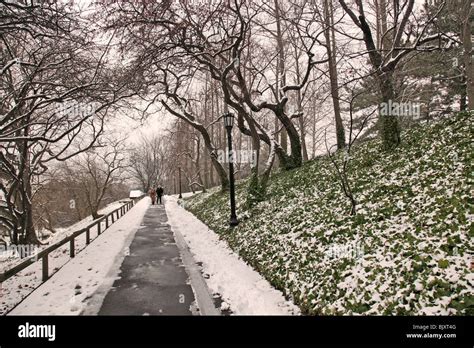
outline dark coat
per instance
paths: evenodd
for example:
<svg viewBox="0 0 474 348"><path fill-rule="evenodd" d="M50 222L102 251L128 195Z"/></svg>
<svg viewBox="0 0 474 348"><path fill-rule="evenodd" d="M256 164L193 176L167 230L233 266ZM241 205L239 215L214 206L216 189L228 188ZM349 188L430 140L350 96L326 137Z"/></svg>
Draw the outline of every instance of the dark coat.
<svg viewBox="0 0 474 348"><path fill-rule="evenodd" d="M158 196L162 196L164 192L163 188L162 187L158 187L156 190L156 192Z"/></svg>

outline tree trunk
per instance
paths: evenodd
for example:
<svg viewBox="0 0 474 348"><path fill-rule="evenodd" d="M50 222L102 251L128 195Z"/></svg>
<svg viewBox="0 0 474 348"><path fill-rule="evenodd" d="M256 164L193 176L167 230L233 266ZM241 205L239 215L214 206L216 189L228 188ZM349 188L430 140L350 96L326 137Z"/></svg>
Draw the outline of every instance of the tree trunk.
<svg viewBox="0 0 474 348"><path fill-rule="evenodd" d="M308 161L308 154L306 144L306 135L304 118L304 114L299 117L300 135L302 150L303 161ZM299 85L301 82L301 74L300 69L298 51L298 49L295 45L295 58L296 74L297 84ZM296 94L297 100L297 104L298 112L303 112L302 97L301 90L298 90Z"/></svg>
<svg viewBox="0 0 474 348"><path fill-rule="evenodd" d="M32 196L31 183L30 160L30 153L28 141L24 140L19 142L19 148L21 156L21 163L19 172L21 176L21 200L22 220L23 238L19 241L28 244L39 244L39 243L34 226L33 219L33 210L31 200ZM24 130L24 136L29 137L29 125ZM26 122L30 122L28 118Z"/></svg>
<svg viewBox="0 0 474 348"><path fill-rule="evenodd" d="M91 214L93 219L95 220L101 217L100 213L99 215L98 213L98 209L94 207L95 208L91 208Z"/></svg>
<svg viewBox="0 0 474 348"><path fill-rule="evenodd" d="M256 151L256 161L251 169L249 184L247 192L247 204L250 208L252 206L257 202L263 200L264 192L259 182L259 169L260 147L260 138L259 136L253 120L251 117L246 117L246 120L249 126L252 142L252 150Z"/></svg>
<svg viewBox="0 0 474 348"><path fill-rule="evenodd" d="M206 74L205 83L205 90L204 111L204 118L205 126L208 126L209 115L209 97L210 91L209 87L208 74ZM209 187L209 175L208 158L204 155L202 158L204 170L203 181L204 188Z"/></svg>
<svg viewBox="0 0 474 348"><path fill-rule="evenodd" d="M222 192L228 190L229 186L229 182L227 174L222 164L218 161L218 157L214 147L211 142L210 137L205 127L203 125L195 127L200 133L203 138L205 146L209 153L211 160L212 165L213 165L220 179Z"/></svg>
<svg viewBox="0 0 474 348"><path fill-rule="evenodd" d="M316 155L316 125L317 121L316 110L316 97L314 96L313 95L311 104L312 114L312 159L315 159Z"/></svg>
<svg viewBox="0 0 474 348"><path fill-rule="evenodd" d="M302 151L303 161L308 161L308 153L306 143L306 133L304 116L302 115L299 120L300 126L300 135L301 139ZM301 97L297 98L301 100ZM300 103L299 103L300 105L302 104Z"/></svg>
<svg viewBox="0 0 474 348"><path fill-rule="evenodd" d="M383 141L383 147L386 151L394 148L400 144L400 133L399 124L396 116L389 114L383 114L379 112L379 129L381 137ZM382 98L382 102L388 105L389 101L394 101L395 94L394 90L392 73L387 73L378 76L379 82L379 87L381 92Z"/></svg>
<svg viewBox="0 0 474 348"><path fill-rule="evenodd" d="M335 40L334 28L332 27L332 6L330 11L328 2L329 0L324 0L324 14L326 29L324 32L325 36L327 54L329 60L328 64L329 68L331 94L333 102L335 121L337 148L341 149L345 148L345 135L344 128L341 116L341 112L339 98L339 91L337 75L337 70L335 52L333 49L335 46L334 38ZM331 31L332 33L332 40L331 37Z"/></svg>
<svg viewBox="0 0 474 348"><path fill-rule="evenodd" d="M23 205L23 206L25 217L25 238L24 240L25 244L39 244L39 240L38 240L34 226L33 217L33 211L32 206L29 202Z"/></svg>
<svg viewBox="0 0 474 348"><path fill-rule="evenodd" d="M283 108L279 108L276 112L277 116L283 124L285 129L287 130L287 134L290 141L291 151L291 156L286 156L288 157L286 163L284 163L284 168L287 170L295 168L300 167L302 163L302 152L301 145L300 136L298 132L291 119L284 115Z"/></svg>
<svg viewBox="0 0 474 348"><path fill-rule="evenodd" d="M376 45L377 50L380 50L381 48L381 35L382 37L381 30L381 22L380 7L379 0L374 0L375 13L376 23L376 37L377 47Z"/></svg>
<svg viewBox="0 0 474 348"><path fill-rule="evenodd" d="M359 16L360 23L362 32L364 33L364 40L372 66L377 70L376 75L378 81L380 94L381 94L381 101L388 104L390 101L394 101L395 94L393 80L393 70L383 71L379 68L382 64L383 60L381 53L377 51L372 35L371 29L363 16ZM400 133L399 124L397 118L392 115L383 115L379 112L379 129L384 149L389 150L394 148L400 144ZM384 19L382 16L382 27L384 27ZM385 45L385 40L383 40L383 45ZM384 13L383 8L381 12Z"/></svg>
<svg viewBox="0 0 474 348"><path fill-rule="evenodd" d="M472 11L471 6L471 0L463 0L463 12L464 16L462 26L463 57L465 69L466 79L466 89L468 101L468 106L469 110L474 110L474 69L472 60L471 21L471 15Z"/></svg>
<svg viewBox="0 0 474 348"><path fill-rule="evenodd" d="M280 99L280 88L286 85L285 57L284 52L284 46L281 25L280 12L280 8L278 0L274 0L276 25L277 33L276 39L277 41L278 58L277 56L277 72L278 70L277 79L276 91L278 98L278 102ZM280 144L284 151L287 152L288 144L288 135L287 129L283 128L280 133Z"/></svg>
<svg viewBox="0 0 474 348"><path fill-rule="evenodd" d="M380 41L379 46L382 50L386 50L390 48L391 44L391 35L387 33L388 29L387 18L387 5L386 0L380 0L379 7L379 13L380 17L381 29L382 30L379 36Z"/></svg>
<svg viewBox="0 0 474 348"><path fill-rule="evenodd" d="M461 89L460 98L460 111L466 111L467 107L467 88L463 88Z"/></svg>

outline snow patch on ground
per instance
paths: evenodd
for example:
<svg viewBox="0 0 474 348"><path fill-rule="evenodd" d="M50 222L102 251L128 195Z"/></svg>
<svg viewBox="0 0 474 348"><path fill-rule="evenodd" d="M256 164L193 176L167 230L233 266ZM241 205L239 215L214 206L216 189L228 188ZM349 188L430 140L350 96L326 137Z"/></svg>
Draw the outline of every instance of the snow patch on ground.
<svg viewBox="0 0 474 348"><path fill-rule="evenodd" d="M60 241L68 236L81 229L86 227L94 221L91 215L81 220L68 227L64 228L57 228L55 233L49 233L49 237L45 240L41 240L42 245L36 247L35 251L39 252L44 249L55 243ZM11 257L0 257L0 272L3 272L9 269L22 262L23 261L17 257L19 256L13 256ZM109 213L123 205L124 203L120 201L116 201L107 205L107 206L100 210L99 209L99 214L105 215ZM105 226L105 220L101 224L103 229Z"/></svg>
<svg viewBox="0 0 474 348"><path fill-rule="evenodd" d="M0 315L4 315L14 307L33 291L42 284L41 275L41 262L36 262L19 273L0 284ZM38 247L38 252L52 244L59 241L72 233L89 225L93 220L91 216L82 220L65 229L58 229L56 233L43 245ZM66 244L49 254L49 266L51 275L59 269L70 260L69 253L69 243ZM22 261L18 257L2 258L0 264L0 273L20 263ZM108 214L124 203L117 202L113 202L98 212L101 214ZM76 239L76 254L86 246L85 234ZM91 229L91 238L95 238L97 234L97 226ZM102 231L105 230L105 221L101 221L101 225Z"/></svg>
<svg viewBox="0 0 474 348"><path fill-rule="evenodd" d="M111 285L116 278L118 268L129 249L128 248L133 236L140 225L146 210L151 201L147 198L138 202L130 211L111 226L88 246L67 263L47 281L41 285L8 314L15 315L77 315L89 307L89 300L98 289L105 284Z"/></svg>
<svg viewBox="0 0 474 348"><path fill-rule="evenodd" d="M184 238L196 262L202 262L203 272L210 277L205 279L208 286L212 292L220 294L224 302L229 305L234 314L247 315L279 315L300 314L299 308L285 299L281 292L275 289L258 273L254 270L229 248L225 242L221 241L217 235L191 213L183 209L175 196L166 196L165 206L171 228L180 232Z"/></svg>

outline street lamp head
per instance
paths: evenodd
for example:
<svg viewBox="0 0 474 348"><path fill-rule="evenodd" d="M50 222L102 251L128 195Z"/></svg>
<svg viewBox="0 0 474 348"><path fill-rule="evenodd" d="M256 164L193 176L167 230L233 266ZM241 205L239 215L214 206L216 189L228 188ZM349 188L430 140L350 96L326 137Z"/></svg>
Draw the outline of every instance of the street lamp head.
<svg viewBox="0 0 474 348"><path fill-rule="evenodd" d="M233 127L234 117L232 113L230 112L228 112L223 115L224 122L224 126L227 128L231 128Z"/></svg>

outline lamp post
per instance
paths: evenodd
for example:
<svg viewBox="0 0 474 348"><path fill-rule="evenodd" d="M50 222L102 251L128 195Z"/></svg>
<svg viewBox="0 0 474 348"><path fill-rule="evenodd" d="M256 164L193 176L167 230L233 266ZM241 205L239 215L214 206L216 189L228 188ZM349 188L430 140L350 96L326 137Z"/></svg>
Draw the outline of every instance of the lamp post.
<svg viewBox="0 0 474 348"><path fill-rule="evenodd" d="M179 169L179 174L178 178L179 184L179 196L180 197L177 197L181 199L182 197L181 182L181 167L177 168Z"/></svg>
<svg viewBox="0 0 474 348"><path fill-rule="evenodd" d="M224 113L223 117L224 121L224 125L227 131L228 148L229 154L228 153L229 167L230 196L231 216L228 224L232 227L238 225L239 222L236 215L235 197L234 176L233 160L232 139L232 130L234 118L233 114L228 111L227 103L224 103Z"/></svg>

